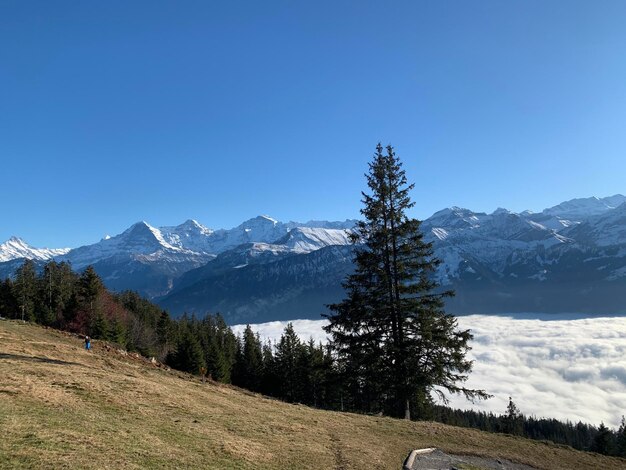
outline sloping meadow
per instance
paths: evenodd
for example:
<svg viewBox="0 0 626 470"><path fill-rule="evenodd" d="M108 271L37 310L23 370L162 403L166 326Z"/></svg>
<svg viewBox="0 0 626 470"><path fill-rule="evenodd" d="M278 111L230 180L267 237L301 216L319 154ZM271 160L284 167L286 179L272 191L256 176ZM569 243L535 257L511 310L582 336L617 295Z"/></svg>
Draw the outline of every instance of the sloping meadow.
<svg viewBox="0 0 626 470"><path fill-rule="evenodd" d="M196 377L164 369L142 358L125 354L96 341L91 352L84 351L80 338L53 330L12 321L0 321L0 468L125 468L208 468L222 469L339 468L343 469L398 468L411 449L434 446L451 453L479 455L516 461L540 468L615 468L625 465L623 461L520 438L425 422L409 422L389 418L325 411L279 402L229 386L202 382Z"/></svg>

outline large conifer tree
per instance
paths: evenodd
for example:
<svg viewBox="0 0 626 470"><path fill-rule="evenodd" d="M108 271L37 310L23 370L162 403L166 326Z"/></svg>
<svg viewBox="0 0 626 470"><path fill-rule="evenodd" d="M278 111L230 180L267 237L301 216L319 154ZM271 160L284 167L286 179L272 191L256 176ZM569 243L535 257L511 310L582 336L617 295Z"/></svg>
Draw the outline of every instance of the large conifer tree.
<svg viewBox="0 0 626 470"><path fill-rule="evenodd" d="M35 265L33 261L27 259L20 268L16 271L15 280L13 284L14 294L21 310L23 319L30 321L36 321L35 311L37 296L37 277Z"/></svg>
<svg viewBox="0 0 626 470"><path fill-rule="evenodd" d="M487 398L483 391L467 389L462 385L471 369L471 362L465 358L471 332L458 330L456 319L443 311L444 299L454 294L449 291L439 291L433 275L439 261L434 258L431 244L424 241L419 220L407 217L407 212L414 204L408 195L415 185L408 183L400 162L390 145L385 152L379 143L366 175L369 193L363 192L363 220L358 222L352 236L353 243L358 244L355 256L356 271L343 283L348 297L340 303L329 306L332 312L327 330L332 336L354 406L365 411L383 411L396 416L411 417L411 408L419 410L429 404L431 393L435 392L445 399L442 390L463 394L469 398Z"/></svg>

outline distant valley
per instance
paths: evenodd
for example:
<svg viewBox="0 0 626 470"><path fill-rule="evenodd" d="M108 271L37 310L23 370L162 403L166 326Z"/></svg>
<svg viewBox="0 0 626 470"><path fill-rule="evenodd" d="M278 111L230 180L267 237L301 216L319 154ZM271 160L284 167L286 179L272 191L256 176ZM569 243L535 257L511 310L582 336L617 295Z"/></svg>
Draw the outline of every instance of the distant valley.
<svg viewBox="0 0 626 470"><path fill-rule="evenodd" d="M230 229L213 230L193 220L174 226L156 228L145 222L136 223L121 234L106 238L96 243L72 249L36 249L15 236L0 246L0 277L11 276L25 259L32 259L39 267L51 259L70 262L76 270L92 264L110 289L117 290L133 289L156 301L173 314L219 312L232 324L301 318L318 318L327 304L342 299L341 282L352 269L352 247L347 236L355 221L334 222L320 221L282 223L266 216L259 216ZM422 229L428 240L433 242L436 255L442 262L435 274L442 286L455 289L457 295L447 303L452 313L556 312L585 313L626 313L626 196L616 195L611 197L574 199L536 213L529 212L515 213L501 208L488 215L457 207L443 209L422 222Z"/></svg>

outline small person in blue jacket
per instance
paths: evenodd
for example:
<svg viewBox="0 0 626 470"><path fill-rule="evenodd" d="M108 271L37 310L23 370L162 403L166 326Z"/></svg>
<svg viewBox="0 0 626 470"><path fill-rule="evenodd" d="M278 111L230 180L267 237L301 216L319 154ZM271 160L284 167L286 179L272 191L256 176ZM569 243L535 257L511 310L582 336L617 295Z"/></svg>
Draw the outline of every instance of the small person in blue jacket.
<svg viewBox="0 0 626 470"><path fill-rule="evenodd" d="M90 337L86 335L84 341L85 345L85 349L89 351L91 348L91 341Z"/></svg>

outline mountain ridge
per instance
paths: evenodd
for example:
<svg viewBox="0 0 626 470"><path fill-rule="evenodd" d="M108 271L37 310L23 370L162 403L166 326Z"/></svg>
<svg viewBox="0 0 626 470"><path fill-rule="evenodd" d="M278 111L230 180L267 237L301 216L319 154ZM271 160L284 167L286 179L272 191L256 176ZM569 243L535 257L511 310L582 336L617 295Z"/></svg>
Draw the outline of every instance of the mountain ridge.
<svg viewBox="0 0 626 470"><path fill-rule="evenodd" d="M176 312L187 311L200 314L221 309L223 314L245 322L244 313L261 320L288 316L287 309L305 305L302 315L314 318L324 311L324 304L339 300L341 281L349 271L346 260L351 249L348 231L356 221L333 222L325 221L281 222L268 216L256 216L233 228L213 230L191 218L176 226L153 227L147 222L137 222L121 233L92 244L54 254L54 249L34 260L40 263L52 259L69 262L79 270L92 263L109 288L116 290L134 289ZM423 221L421 226L427 240L433 243L436 257L443 261L436 272L436 279L443 285L456 289L458 294L449 304L454 312L464 313L473 308L498 313L517 308L545 309L549 311L577 308L574 298L588 310L597 299L600 311L613 309L622 298L621 294L612 294L626 283L626 196L616 195L604 198L590 197L570 200L536 213L528 211L516 213L500 207L489 214L455 206L442 209ZM306 285L297 285L302 270L317 257L330 265L323 270L325 279L306 278ZM11 258L6 253L0 265L0 275L13 273L21 258ZM567 285L574 292L593 291L591 295L554 300L555 295L567 296ZM524 292L531 297L542 297L529 303L523 300ZM249 291L261 277L266 284L257 284L258 292ZM600 294L616 299L610 306L607 299L598 299ZM199 299L195 306L184 295ZM268 283L272 272L276 273L273 283ZM216 299L217 292L223 292L224 298ZM202 301L201 294L211 291ZM346 247L338 251L329 247ZM338 287L329 292L330 284ZM244 290L248 296L238 296Z"/></svg>

